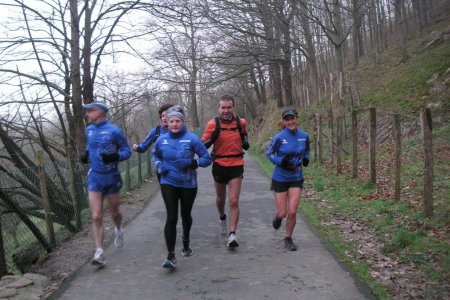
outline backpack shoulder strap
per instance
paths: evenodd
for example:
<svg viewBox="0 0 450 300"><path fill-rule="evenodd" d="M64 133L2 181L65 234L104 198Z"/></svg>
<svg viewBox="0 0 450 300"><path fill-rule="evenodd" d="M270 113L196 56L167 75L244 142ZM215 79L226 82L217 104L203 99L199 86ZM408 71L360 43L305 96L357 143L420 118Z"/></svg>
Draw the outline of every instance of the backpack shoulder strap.
<svg viewBox="0 0 450 300"><path fill-rule="evenodd" d="M220 133L221 126L220 119L219 117L215 117L215 128L213 132L210 140L212 145L213 144L217 139Z"/></svg>

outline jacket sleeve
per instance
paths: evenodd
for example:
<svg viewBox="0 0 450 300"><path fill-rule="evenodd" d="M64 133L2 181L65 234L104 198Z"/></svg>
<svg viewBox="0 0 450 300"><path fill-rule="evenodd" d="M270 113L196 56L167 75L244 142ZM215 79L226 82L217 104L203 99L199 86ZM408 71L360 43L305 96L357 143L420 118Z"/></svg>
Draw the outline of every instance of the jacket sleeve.
<svg viewBox="0 0 450 300"><path fill-rule="evenodd" d="M206 124L205 130L201 138L201 141L205 144L206 148L209 148L211 145L210 140L215 129L215 120L213 119Z"/></svg>
<svg viewBox="0 0 450 300"><path fill-rule="evenodd" d="M277 154L279 148L281 144L280 140L279 140L275 137L274 137L268 147L266 151L266 155L267 157L273 164L278 166L281 165L282 159L282 157L279 157Z"/></svg>
<svg viewBox="0 0 450 300"><path fill-rule="evenodd" d="M156 135L156 127L154 128L152 128L144 140L138 146L137 152L142 153L146 151L151 145L153 142Z"/></svg>
<svg viewBox="0 0 450 300"><path fill-rule="evenodd" d="M123 133L119 128L117 131L117 141L118 147L119 161L123 161L129 159L131 155L131 150L129 146L126 138Z"/></svg>
<svg viewBox="0 0 450 300"><path fill-rule="evenodd" d="M202 167L206 167L210 165L212 162L211 158L205 146L201 140L200 139L196 139L194 142L194 151L196 155L197 153L198 159L197 157L198 166Z"/></svg>
<svg viewBox="0 0 450 300"><path fill-rule="evenodd" d="M247 136L248 134L247 128L246 125L246 120L241 118L240 120L241 120L242 133Z"/></svg>

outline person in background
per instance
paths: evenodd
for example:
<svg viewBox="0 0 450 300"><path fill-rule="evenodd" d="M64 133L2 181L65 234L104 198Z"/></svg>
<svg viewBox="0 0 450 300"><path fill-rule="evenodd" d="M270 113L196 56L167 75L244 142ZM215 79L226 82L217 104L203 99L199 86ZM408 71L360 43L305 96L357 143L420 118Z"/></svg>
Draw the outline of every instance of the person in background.
<svg viewBox="0 0 450 300"><path fill-rule="evenodd" d="M227 245L231 250L239 246L236 234L240 212L239 209L239 199L244 170L244 154L243 149L248 150L249 146L245 119L239 117L240 125L237 122L237 117L234 113L234 99L230 94L225 94L219 98L219 116L220 126L219 135L213 138L216 127L216 120L212 119L207 123L204 134L201 139L205 144L207 148L214 144L211 156L213 157L212 175L213 175L216 194L216 204L219 215L220 225L222 235L227 235L227 216L225 212L226 194L228 184L230 224L230 230ZM241 132L238 131L240 126Z"/></svg>
<svg viewBox="0 0 450 300"><path fill-rule="evenodd" d="M193 221L191 214L192 209L197 193L197 174L196 169L199 167L208 167L211 163L211 158L205 146L195 134L188 131L184 124L185 118L182 110L179 106L174 106L167 111L167 118L169 126L169 132L163 135L158 139L152 152L154 161L161 178L160 182L162 195L165 205L167 215L164 230L164 234L168 253L167 258L162 267L174 271L177 262L174 250L176 242L176 229L178 218L178 208L180 204L183 233L182 238L182 247L181 254L186 257L192 256L193 251L190 245L190 232Z"/></svg>
<svg viewBox="0 0 450 300"><path fill-rule="evenodd" d="M119 161L123 161L127 159L131 156L130 148L124 135L120 128L106 120L106 116L108 111L108 106L103 102L97 100L83 106L84 107L88 125L85 130L87 140L85 153L81 157L81 162L86 164L89 163L90 167L87 176L87 183L89 203L92 215L92 220L93 234L96 250L91 262L94 265L104 266L106 262L103 250L104 233L103 220L103 200L106 195L109 205L108 207L115 225L115 246L119 248L124 246L124 240L122 224L122 216L119 210L120 200L120 191L122 187L122 180L118 166Z"/></svg>
<svg viewBox="0 0 450 300"><path fill-rule="evenodd" d="M168 132L168 125L166 116L167 112L166 111L175 104L165 104L159 107L158 113L160 118L160 124L151 129L143 141L139 144L133 144L132 148L134 152L143 153L148 150L151 145L155 143L158 137ZM160 181L160 176L157 172L158 181Z"/></svg>
<svg viewBox="0 0 450 300"><path fill-rule="evenodd" d="M271 188L274 192L276 208L276 213L272 223L274 229L279 229L282 223L283 218L287 216L284 243L285 248L290 251L297 251L297 246L293 243L292 236L296 221L297 212L302 193L304 179L303 177L302 166L308 166L310 157L310 152L309 137L307 133L297 127L298 123L298 114L296 110L292 108L285 108L282 112L282 119L284 128L274 136L266 152L267 157L275 166L272 178Z"/></svg>

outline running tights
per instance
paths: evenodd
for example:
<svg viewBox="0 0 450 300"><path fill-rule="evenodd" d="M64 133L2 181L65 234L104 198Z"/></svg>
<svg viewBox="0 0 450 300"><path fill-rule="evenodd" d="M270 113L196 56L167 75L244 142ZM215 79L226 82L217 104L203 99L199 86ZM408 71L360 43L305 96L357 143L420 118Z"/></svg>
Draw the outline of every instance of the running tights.
<svg viewBox="0 0 450 300"><path fill-rule="evenodd" d="M161 190L166 209L167 217L164 232L167 248L169 252L173 252L175 247L176 239L176 229L178 218L178 204L180 199L181 214L183 233L183 240L189 240L189 236L192 223L192 218L191 213L193 205L197 192L197 188L180 188L165 184L161 184Z"/></svg>

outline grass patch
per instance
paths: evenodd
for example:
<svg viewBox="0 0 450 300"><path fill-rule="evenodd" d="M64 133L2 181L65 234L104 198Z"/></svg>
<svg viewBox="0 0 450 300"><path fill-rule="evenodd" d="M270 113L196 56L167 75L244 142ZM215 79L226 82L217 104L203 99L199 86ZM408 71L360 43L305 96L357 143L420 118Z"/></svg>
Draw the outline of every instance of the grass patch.
<svg viewBox="0 0 450 300"><path fill-rule="evenodd" d="M392 60L392 58L397 58L396 49L392 49L385 51L382 59L383 63L379 65L374 65L369 61L363 62L356 72L356 77L360 80L362 91L362 102L363 106L368 106L373 105L394 111L405 113L417 113L421 107L430 103L437 101L442 102L440 106L443 112L449 107L450 96L436 93L429 93L432 83L429 79L442 80L444 73L449 66L450 56L450 43L445 43L433 49L419 53L410 59L404 64L399 64Z"/></svg>

